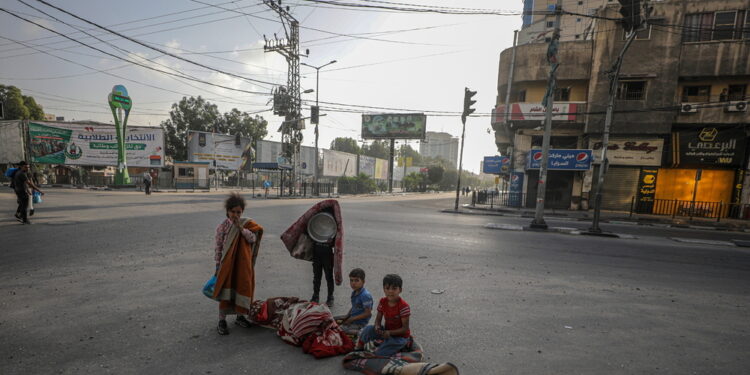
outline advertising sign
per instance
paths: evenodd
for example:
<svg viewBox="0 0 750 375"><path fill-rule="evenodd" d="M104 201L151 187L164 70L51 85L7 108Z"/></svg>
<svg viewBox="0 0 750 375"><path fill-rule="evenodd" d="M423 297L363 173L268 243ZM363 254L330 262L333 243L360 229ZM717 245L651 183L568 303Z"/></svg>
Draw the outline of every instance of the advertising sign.
<svg viewBox="0 0 750 375"><path fill-rule="evenodd" d="M29 122L29 138L32 161L36 163L73 165L118 166L118 144L115 126L110 125L36 122ZM163 130L158 127L144 127L128 126L124 138L126 158L130 167L162 167L164 160L164 143Z"/></svg>
<svg viewBox="0 0 750 375"><path fill-rule="evenodd" d="M374 115L362 115L362 139L387 139L391 138L404 139L424 139L426 130L426 116L423 114L378 114Z"/></svg>
<svg viewBox="0 0 750 375"><path fill-rule="evenodd" d="M23 133L23 127L21 121L9 121L7 122L0 122L0 163L6 164L9 163L17 163L22 160L25 160Z"/></svg>
<svg viewBox="0 0 750 375"><path fill-rule="evenodd" d="M503 158L508 159L508 164L510 159L506 157L496 156L485 156L483 159L483 173L488 174L501 174L501 166Z"/></svg>
<svg viewBox="0 0 750 375"><path fill-rule="evenodd" d="M514 207L520 207L522 204L523 191L524 179L524 174L521 172L512 172L509 177L509 206Z"/></svg>
<svg viewBox="0 0 750 375"><path fill-rule="evenodd" d="M639 213L652 213L655 199L656 185L658 174L658 168L642 168L640 174L639 178L636 202L636 211Z"/></svg>
<svg viewBox="0 0 750 375"><path fill-rule="evenodd" d="M545 116L545 107L540 103L511 103L510 121L544 120ZM564 103L553 103L553 109L552 120L557 121L576 121L577 117L579 103L572 103L566 102ZM497 124L501 124L505 122L505 105L498 105L493 113L493 118L492 123Z"/></svg>
<svg viewBox="0 0 750 375"><path fill-rule="evenodd" d="M251 140L248 138L239 138L240 142L238 145L236 136L231 135L215 134L207 132L189 131L188 136L188 161L193 162L209 162L212 166L215 159L216 161L216 168L222 170L242 170L252 157Z"/></svg>
<svg viewBox="0 0 750 375"><path fill-rule="evenodd" d="M375 170L376 158L367 156L361 155L359 157L359 174L365 174L373 179L375 175Z"/></svg>
<svg viewBox="0 0 750 375"><path fill-rule="evenodd" d="M322 175L328 177L339 177L343 176L350 177L356 176L357 159L357 155L325 149L323 150L323 166Z"/></svg>
<svg viewBox="0 0 750 375"><path fill-rule="evenodd" d="M607 156L610 165L645 166L661 166L662 160L662 153L664 145L664 140L656 138L650 139L618 138L610 138L608 147ZM601 140L592 138L589 142L590 147L594 150L594 164L599 164L600 162L602 144Z"/></svg>
<svg viewBox="0 0 750 375"><path fill-rule="evenodd" d="M375 173L374 178L376 179L387 180L388 178L388 169L389 171L388 161L384 159L376 159L375 166Z"/></svg>
<svg viewBox="0 0 750 375"><path fill-rule="evenodd" d="M591 169L592 159L592 150L582 149L554 149L549 151L548 168L556 170L576 170L583 171ZM541 150L530 150L527 159L527 169L540 169L543 154Z"/></svg>
<svg viewBox="0 0 750 375"><path fill-rule="evenodd" d="M740 128L722 129L711 127L706 127L701 129L673 132L673 155L674 164L681 165L694 165L741 166L744 158L746 143L746 137L744 129Z"/></svg>

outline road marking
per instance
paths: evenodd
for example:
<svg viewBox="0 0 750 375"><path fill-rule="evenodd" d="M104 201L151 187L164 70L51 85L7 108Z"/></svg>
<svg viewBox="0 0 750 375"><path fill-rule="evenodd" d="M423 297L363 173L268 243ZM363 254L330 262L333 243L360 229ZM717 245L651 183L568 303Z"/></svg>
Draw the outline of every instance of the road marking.
<svg viewBox="0 0 750 375"><path fill-rule="evenodd" d="M683 238L675 237L669 237L671 239L678 242L709 245L728 246L732 246L732 247L736 246L734 243L727 241L712 240L700 239Z"/></svg>

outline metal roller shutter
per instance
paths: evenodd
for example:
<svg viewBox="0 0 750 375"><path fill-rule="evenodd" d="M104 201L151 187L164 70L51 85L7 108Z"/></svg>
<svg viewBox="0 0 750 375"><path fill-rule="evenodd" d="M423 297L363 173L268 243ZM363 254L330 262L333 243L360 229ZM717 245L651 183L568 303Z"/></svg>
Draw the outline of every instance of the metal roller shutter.
<svg viewBox="0 0 750 375"><path fill-rule="evenodd" d="M602 208L608 210L628 211L630 208L632 197L636 196L640 171L640 167L615 167L611 166L607 172L602 192ZM593 203L593 197L598 179L599 167L594 168L594 175L591 193Z"/></svg>

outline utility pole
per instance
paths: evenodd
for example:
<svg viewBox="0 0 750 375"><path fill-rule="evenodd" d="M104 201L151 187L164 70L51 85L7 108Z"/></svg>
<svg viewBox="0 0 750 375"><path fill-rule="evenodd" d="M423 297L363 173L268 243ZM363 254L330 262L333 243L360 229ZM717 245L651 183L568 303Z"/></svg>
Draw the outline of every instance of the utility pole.
<svg viewBox="0 0 750 375"><path fill-rule="evenodd" d="M464 150L465 130L466 119L471 113L475 112L475 109L471 107L476 103L476 100L472 100L473 96L478 92L469 90L469 88L465 88L464 94L464 105L462 115L462 122L461 151L459 160L459 164L457 180L456 195L454 209L454 211L458 211L460 190L461 182L462 166L462 162Z"/></svg>
<svg viewBox="0 0 750 375"><path fill-rule="evenodd" d="M280 129L282 136L282 154L292 162L291 183L293 187L297 184L300 165L299 154L302 137L300 121L301 115L300 70L299 35L299 23L289 12L289 6L282 7L281 1L263 0L263 3L277 13L281 20L285 35L285 39L279 39L274 33L274 38L269 41L264 34L264 52L277 52L286 58L288 65L288 72L287 87L278 95L274 95L274 107L277 107L277 99L283 101L284 110L277 113L286 117Z"/></svg>
<svg viewBox="0 0 750 375"><path fill-rule="evenodd" d="M594 213L591 227L588 232L599 235L602 231L599 226L602 197L602 191L605 178L609 163L607 156L609 137L611 128L616 96L619 85L619 75L625 54L631 44L636 37L638 28L645 23L641 14L641 5L639 0L620 0L621 6L620 12L623 16L623 27L628 36L623 47L608 74L610 82L604 127L602 135L602 146L599 171L594 198Z"/></svg>
<svg viewBox="0 0 750 375"><path fill-rule="evenodd" d="M543 136L542 153L542 159L540 167L537 189L535 216L530 225L531 228L540 229L547 229L547 225L544 219L544 209L548 168L551 131L554 97L556 89L556 73L559 66L559 62L557 58L557 53L561 29L562 0L557 0L555 11L555 29L547 51L547 59L550 64L550 72L547 91L544 99L545 113L545 127Z"/></svg>
<svg viewBox="0 0 750 375"><path fill-rule="evenodd" d="M393 192L393 175L394 165L393 167L394 162L393 162L395 150L395 139L391 137L390 142L390 150L389 171L389 182L388 186L389 190L389 194Z"/></svg>
<svg viewBox="0 0 750 375"><path fill-rule="evenodd" d="M514 135L510 128L510 121L511 109L510 98L514 76L514 72L516 57L516 53L518 30L514 30L514 35L512 57L510 67L505 99L504 122L504 128L507 136L510 142L510 146L508 148L509 159L510 159L509 177L508 182L512 178L514 170Z"/></svg>
<svg viewBox="0 0 750 375"><path fill-rule="evenodd" d="M318 167L318 156L319 150L318 148L319 134L319 73L321 68L336 63L337 59L316 67L303 62L299 64L314 68L316 71L316 87L315 91L316 95L316 103L314 108L311 108L311 121L315 126L315 149L314 172L314 180L313 191L314 195L318 195L318 180L319 176Z"/></svg>

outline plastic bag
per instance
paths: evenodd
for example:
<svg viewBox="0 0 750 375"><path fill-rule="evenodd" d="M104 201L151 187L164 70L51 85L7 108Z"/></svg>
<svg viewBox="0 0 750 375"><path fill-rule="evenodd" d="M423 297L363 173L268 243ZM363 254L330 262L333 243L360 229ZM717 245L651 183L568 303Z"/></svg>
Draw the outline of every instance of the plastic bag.
<svg viewBox="0 0 750 375"><path fill-rule="evenodd" d="M215 286L217 279L216 275L214 275L207 281L203 287L202 291L205 296L213 300L215 300L214 296L213 298Z"/></svg>
<svg viewBox="0 0 750 375"><path fill-rule="evenodd" d="M34 191L33 194L32 201L35 205L36 204L42 203L41 193L37 191Z"/></svg>

